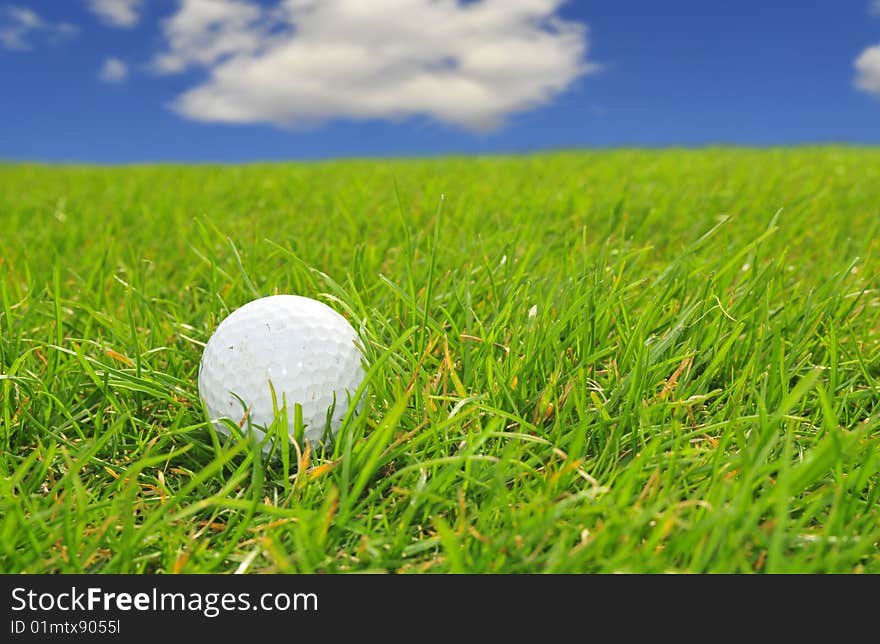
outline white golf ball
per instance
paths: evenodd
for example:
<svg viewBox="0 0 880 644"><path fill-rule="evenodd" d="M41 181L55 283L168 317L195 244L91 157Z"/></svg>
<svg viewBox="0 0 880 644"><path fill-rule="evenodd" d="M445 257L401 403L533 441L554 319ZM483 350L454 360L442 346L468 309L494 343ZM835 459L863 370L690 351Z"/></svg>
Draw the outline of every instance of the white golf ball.
<svg viewBox="0 0 880 644"><path fill-rule="evenodd" d="M210 417L218 431L228 433L228 427L217 419L229 418L246 431L248 423L261 441L275 417L272 394L273 388L278 410L286 403L289 437L293 440L295 423L295 402L302 406L303 436L314 445L322 440L328 430L335 435L364 376L361 353L356 343L358 339L356 332L346 319L327 305L309 298L291 295L276 295L251 301L233 312L220 323L206 345L199 365L198 388Z"/></svg>

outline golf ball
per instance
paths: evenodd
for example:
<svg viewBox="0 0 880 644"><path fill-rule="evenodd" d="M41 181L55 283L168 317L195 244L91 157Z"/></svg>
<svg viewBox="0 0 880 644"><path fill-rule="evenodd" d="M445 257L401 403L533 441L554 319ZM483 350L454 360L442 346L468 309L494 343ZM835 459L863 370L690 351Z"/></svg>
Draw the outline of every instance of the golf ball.
<svg viewBox="0 0 880 644"><path fill-rule="evenodd" d="M302 406L303 437L314 445L322 440L328 430L335 435L364 376L356 332L346 319L327 305L309 298L292 295L275 295L254 300L235 310L221 322L205 346L199 367L198 388L209 415L217 430L228 434L228 427L217 419L228 418L245 430L249 425L260 440L275 418L276 404L279 411L286 403L289 437L293 440L295 423L295 402Z"/></svg>

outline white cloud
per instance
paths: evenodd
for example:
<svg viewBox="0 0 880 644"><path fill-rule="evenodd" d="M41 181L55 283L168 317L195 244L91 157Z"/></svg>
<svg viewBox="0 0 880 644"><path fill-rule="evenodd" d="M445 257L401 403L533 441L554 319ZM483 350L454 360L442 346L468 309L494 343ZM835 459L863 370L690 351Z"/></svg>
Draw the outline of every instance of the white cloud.
<svg viewBox="0 0 880 644"><path fill-rule="evenodd" d="M451 0L281 0L269 9L248 0L182 0L180 10L162 25L168 49L153 60L159 72L178 72L197 65L209 71L206 81L182 94L173 105L178 112L194 120L236 123L264 122L284 126L312 125L330 119L392 119L421 115L473 130L487 130L501 125L509 115L547 103L581 77L597 68L585 60L588 45L585 25L560 19L556 13L564 0L483 0L467 3Z"/></svg>
<svg viewBox="0 0 880 644"><path fill-rule="evenodd" d="M106 58L99 73L99 79L108 83L120 83L125 81L128 75L128 67L126 63L120 59L113 57Z"/></svg>
<svg viewBox="0 0 880 644"><path fill-rule="evenodd" d="M866 92L880 96L880 45L875 45L864 50L854 63L857 71L855 82L856 87Z"/></svg>
<svg viewBox="0 0 880 644"><path fill-rule="evenodd" d="M48 22L31 9L16 5L7 5L0 9L0 48L23 51L33 49L33 39L43 40L51 44L57 44L74 37L78 34L79 30L76 26L63 22Z"/></svg>
<svg viewBox="0 0 880 644"><path fill-rule="evenodd" d="M258 5L238 0L182 0L179 11L163 23L163 33L168 42L168 51L155 58L154 65L159 72L174 73L194 65L210 66L227 56L257 52L267 34L257 24L264 16L264 12Z"/></svg>
<svg viewBox="0 0 880 644"><path fill-rule="evenodd" d="M133 27L139 22L141 8L142 10L143 0L89 0L89 5L92 11L108 24L115 27L128 28Z"/></svg>
<svg viewBox="0 0 880 644"><path fill-rule="evenodd" d="M869 10L869 14L875 16L880 16L880 0L873 0L870 6Z"/></svg>

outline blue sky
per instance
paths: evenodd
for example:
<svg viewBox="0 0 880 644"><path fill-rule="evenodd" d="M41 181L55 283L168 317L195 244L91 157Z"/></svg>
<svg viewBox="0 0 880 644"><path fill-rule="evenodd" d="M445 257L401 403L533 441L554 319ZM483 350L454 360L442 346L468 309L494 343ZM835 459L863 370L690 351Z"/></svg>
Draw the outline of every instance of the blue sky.
<svg viewBox="0 0 880 644"><path fill-rule="evenodd" d="M0 0L0 155L1 159L114 163L153 161L235 161L515 152L554 148L638 146L775 145L833 142L880 145L880 0L738 0L592 1L521 0L133 0Z"/></svg>

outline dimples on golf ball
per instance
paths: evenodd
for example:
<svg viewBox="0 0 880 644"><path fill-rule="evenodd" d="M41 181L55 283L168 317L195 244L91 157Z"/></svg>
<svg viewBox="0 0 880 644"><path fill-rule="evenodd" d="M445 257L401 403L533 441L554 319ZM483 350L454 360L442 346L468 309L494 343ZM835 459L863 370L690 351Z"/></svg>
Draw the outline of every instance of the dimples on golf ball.
<svg viewBox="0 0 880 644"><path fill-rule="evenodd" d="M335 404L329 428L335 436L348 409L349 401L363 380L362 356L356 345L356 332L344 317L323 303L305 297L290 295L276 295L251 301L233 312L220 323L205 347L199 367L198 388L212 421L226 416L238 425L246 413L236 395L241 398L250 410L249 419L258 438L266 436L258 427L269 427L275 418L271 389L274 388L278 410L286 399L289 435L293 437L296 403L301 404L305 438L314 444L324 436L329 408ZM222 423L214 422L218 430L228 433L228 428Z"/></svg>

